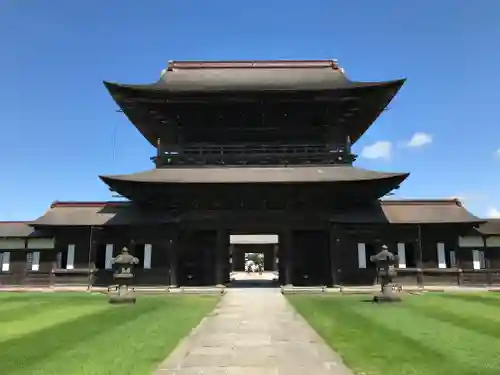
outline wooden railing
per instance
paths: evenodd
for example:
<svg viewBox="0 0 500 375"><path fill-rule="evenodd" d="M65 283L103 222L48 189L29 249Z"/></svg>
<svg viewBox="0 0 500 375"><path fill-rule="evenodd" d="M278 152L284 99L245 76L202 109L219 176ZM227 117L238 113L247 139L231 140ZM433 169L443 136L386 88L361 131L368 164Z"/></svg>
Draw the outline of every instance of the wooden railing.
<svg viewBox="0 0 500 375"><path fill-rule="evenodd" d="M481 269L477 270L471 269L449 268L444 269L434 268L406 268L404 269L397 269L397 275L394 281L398 284L416 286L416 285L423 286L453 285L460 286L487 286L500 285L500 269ZM376 284L376 274L374 269L354 269L348 271L344 269L340 274L340 281L342 285L367 285Z"/></svg>
<svg viewBox="0 0 500 375"><path fill-rule="evenodd" d="M339 145L333 148L326 144L223 144L219 145L207 144L189 144L183 146L181 150L177 152L164 154L151 158L155 162L157 166L167 165L188 164L227 164L231 165L246 164L268 164L272 163L281 164L294 164L319 163L332 164L351 163L356 159L345 146Z"/></svg>

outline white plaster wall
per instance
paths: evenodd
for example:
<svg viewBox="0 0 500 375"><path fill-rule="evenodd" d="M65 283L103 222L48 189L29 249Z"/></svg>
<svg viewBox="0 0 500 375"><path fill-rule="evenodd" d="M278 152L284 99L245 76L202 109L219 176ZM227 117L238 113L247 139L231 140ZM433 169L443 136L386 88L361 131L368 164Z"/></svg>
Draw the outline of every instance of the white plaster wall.
<svg viewBox="0 0 500 375"><path fill-rule="evenodd" d="M276 234L252 234L250 235L230 235L230 244L275 244L279 243L279 236Z"/></svg>

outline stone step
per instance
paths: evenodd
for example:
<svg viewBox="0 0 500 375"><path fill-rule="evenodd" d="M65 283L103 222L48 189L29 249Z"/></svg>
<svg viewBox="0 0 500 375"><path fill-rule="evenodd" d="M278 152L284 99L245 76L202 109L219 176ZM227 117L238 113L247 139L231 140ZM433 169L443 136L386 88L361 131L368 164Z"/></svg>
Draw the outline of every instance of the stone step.
<svg viewBox="0 0 500 375"><path fill-rule="evenodd" d="M327 289L326 286L298 286L289 285L285 286L281 286L281 293L284 294L318 294L326 292Z"/></svg>
<svg viewBox="0 0 500 375"><path fill-rule="evenodd" d="M221 286L220 288L219 286L213 287L186 287L180 286L182 287L174 288L170 288L169 291L171 293L193 294L224 294L225 292L225 287Z"/></svg>

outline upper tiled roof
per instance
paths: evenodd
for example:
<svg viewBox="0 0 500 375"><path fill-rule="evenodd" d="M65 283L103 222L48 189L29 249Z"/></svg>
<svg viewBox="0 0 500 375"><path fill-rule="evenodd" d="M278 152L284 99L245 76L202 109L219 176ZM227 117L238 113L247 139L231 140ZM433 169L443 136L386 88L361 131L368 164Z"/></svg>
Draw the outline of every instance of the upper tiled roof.
<svg viewBox="0 0 500 375"><path fill-rule="evenodd" d="M405 80L400 80L384 82L357 82L349 80L342 70L334 60L269 60L254 61L171 61L159 80L153 84L131 85L103 82L113 95L121 89L160 90L173 93L192 92L247 91L288 91L346 89L358 87L379 86L395 86L398 90Z"/></svg>
<svg viewBox="0 0 500 375"><path fill-rule="evenodd" d="M123 112L149 142L155 146L158 139L164 136L164 124L177 121L179 108L175 103L190 103L225 102L232 106L235 102L240 103L250 103L250 107L262 101L283 101L295 106L297 101L306 105L322 102L331 109L331 123L341 123L348 133L353 144L358 140L388 105L404 83L406 79L400 79L381 82L361 82L349 80L334 60L313 60L311 61L181 61L169 63L169 67L157 82L149 84L124 84L105 81L104 85Z"/></svg>

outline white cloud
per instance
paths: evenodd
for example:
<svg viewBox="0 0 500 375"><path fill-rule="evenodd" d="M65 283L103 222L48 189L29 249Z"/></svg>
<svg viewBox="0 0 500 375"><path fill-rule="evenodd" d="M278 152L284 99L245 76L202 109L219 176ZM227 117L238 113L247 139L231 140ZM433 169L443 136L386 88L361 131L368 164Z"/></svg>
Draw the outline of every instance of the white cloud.
<svg viewBox="0 0 500 375"><path fill-rule="evenodd" d="M490 218L500 218L500 210L494 207L490 207L487 212L487 216Z"/></svg>
<svg viewBox="0 0 500 375"><path fill-rule="evenodd" d="M433 139L432 135L422 132L417 132L412 135L411 139L407 142L406 146L412 148L417 148L432 143Z"/></svg>
<svg viewBox="0 0 500 375"><path fill-rule="evenodd" d="M500 158L500 148L496 150L494 154L496 157Z"/></svg>
<svg viewBox="0 0 500 375"><path fill-rule="evenodd" d="M362 149L361 156L368 159L386 159L386 160L390 159L392 152L392 143L389 141L378 141L370 145L366 146Z"/></svg>

